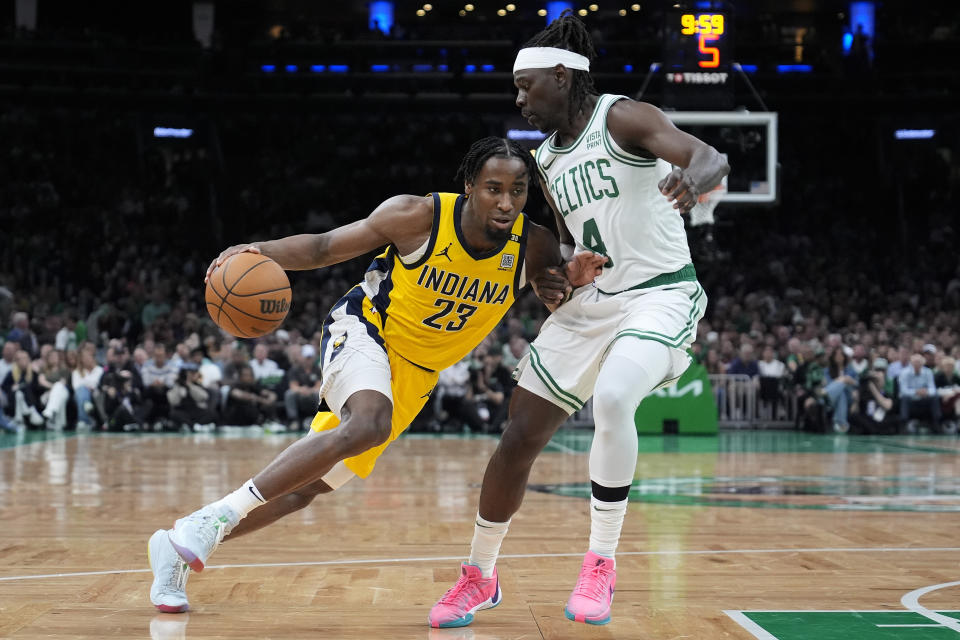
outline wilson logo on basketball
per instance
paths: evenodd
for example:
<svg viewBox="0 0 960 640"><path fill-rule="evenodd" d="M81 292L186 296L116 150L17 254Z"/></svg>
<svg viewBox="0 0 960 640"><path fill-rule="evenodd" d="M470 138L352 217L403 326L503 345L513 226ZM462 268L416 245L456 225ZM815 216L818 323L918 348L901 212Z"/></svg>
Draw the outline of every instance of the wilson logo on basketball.
<svg viewBox="0 0 960 640"><path fill-rule="evenodd" d="M264 299L262 298L259 300L260 304L260 312L264 314L285 313L289 310L289 304L287 300L283 298L277 299Z"/></svg>

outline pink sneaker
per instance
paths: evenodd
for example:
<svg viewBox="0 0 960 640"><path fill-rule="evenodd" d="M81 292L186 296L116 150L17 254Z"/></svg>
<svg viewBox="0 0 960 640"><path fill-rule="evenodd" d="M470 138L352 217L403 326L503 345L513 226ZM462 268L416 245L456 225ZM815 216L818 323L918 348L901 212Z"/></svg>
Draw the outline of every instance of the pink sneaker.
<svg viewBox="0 0 960 640"><path fill-rule="evenodd" d="M614 560L588 551L584 559L576 586L565 608L565 614L568 619L595 625L607 624L611 618L611 607L615 590L616 576Z"/></svg>
<svg viewBox="0 0 960 640"><path fill-rule="evenodd" d="M490 578L483 578L479 567L463 563L461 567L461 574L455 585L450 589L445 594L431 610L428 617L428 621L431 627L438 628L460 627L468 625L472 622L476 611L496 607L501 601L501 593L496 568Z"/></svg>

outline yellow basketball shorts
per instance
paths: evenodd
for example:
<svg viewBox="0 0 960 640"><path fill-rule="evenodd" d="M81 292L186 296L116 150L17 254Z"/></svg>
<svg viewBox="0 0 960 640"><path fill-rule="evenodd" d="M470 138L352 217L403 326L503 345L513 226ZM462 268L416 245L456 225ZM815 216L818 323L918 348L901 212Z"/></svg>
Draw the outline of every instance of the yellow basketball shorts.
<svg viewBox="0 0 960 640"><path fill-rule="evenodd" d="M426 403L438 380L438 373L421 368L406 360L384 342L379 332L377 319L367 315L371 313L369 305L362 305L362 290L354 288L334 307L324 324L321 351L323 380L320 393L333 412L317 412L310 427L318 433L339 427L342 407L352 394L361 390L375 390L389 397L393 404L391 435L386 442L363 453L344 460L345 466L358 476L364 478L371 473L379 456L410 424Z"/></svg>

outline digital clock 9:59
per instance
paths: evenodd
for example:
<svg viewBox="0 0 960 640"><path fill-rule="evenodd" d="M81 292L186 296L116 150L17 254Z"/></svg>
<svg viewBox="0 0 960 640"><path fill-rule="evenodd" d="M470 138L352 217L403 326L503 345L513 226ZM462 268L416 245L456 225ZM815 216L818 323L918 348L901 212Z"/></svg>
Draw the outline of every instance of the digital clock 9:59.
<svg viewBox="0 0 960 640"><path fill-rule="evenodd" d="M720 47L710 46L711 43L720 40L726 30L726 19L724 14L716 13L693 14L685 13L680 16L681 32L682 36L697 36L699 53L708 57L698 60L698 67L707 69L720 67L721 57Z"/></svg>

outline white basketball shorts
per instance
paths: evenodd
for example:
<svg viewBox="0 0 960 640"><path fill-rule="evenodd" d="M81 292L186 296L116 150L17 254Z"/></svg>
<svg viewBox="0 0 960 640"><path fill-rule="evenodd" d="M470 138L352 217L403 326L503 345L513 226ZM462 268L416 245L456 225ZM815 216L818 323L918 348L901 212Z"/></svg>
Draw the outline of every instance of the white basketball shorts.
<svg viewBox="0 0 960 640"><path fill-rule="evenodd" d="M514 375L520 386L550 401L570 413L579 410L592 395L603 361L616 340L652 340L667 345L670 359L667 375L657 388L668 386L676 381L691 363L687 350L696 338L696 328L706 309L707 296L697 281L685 281L653 289L637 289L609 295L600 292L593 286L582 287L547 319L527 354L518 365Z"/></svg>

